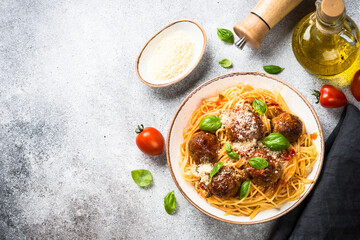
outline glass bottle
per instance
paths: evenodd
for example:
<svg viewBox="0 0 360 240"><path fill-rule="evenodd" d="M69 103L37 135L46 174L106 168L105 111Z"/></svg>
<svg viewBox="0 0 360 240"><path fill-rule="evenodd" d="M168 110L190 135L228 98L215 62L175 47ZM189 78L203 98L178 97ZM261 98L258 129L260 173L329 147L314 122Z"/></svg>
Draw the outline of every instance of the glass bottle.
<svg viewBox="0 0 360 240"><path fill-rule="evenodd" d="M320 76L329 76L338 74L349 68L357 59L360 52L359 40L360 36L359 30L351 18L346 15L345 10L345 6L343 0L317 0L315 4L317 10L304 17L296 26L293 34L292 43L293 51L297 59L302 66L312 74Z"/></svg>

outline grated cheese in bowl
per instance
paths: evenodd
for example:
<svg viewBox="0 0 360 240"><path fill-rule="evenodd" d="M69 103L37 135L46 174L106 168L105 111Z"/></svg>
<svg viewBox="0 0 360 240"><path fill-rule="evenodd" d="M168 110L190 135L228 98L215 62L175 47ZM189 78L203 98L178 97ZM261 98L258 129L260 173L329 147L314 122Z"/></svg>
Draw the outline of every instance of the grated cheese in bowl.
<svg viewBox="0 0 360 240"><path fill-rule="evenodd" d="M194 43L189 36L189 35L182 31L176 31L169 36L161 40L158 45L157 45L151 60L148 67L150 77L151 76L157 80L168 80L178 76L184 72L187 68L192 60L194 55Z"/></svg>

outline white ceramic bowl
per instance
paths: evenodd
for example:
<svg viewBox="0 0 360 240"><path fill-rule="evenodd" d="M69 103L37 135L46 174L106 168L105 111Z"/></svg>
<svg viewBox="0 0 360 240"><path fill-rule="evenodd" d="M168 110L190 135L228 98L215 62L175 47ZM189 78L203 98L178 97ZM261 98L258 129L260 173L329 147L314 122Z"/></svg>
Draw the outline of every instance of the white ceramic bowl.
<svg viewBox="0 0 360 240"><path fill-rule="evenodd" d="M226 222L238 224L252 224L266 222L278 218L291 210L295 207L307 196L314 185L320 173L323 162L324 150L324 141L322 129L318 118L314 110L310 104L300 92L287 83L275 77L266 74L253 72L239 72L220 76L206 82L191 92L181 104L174 117L170 127L167 139L167 158L170 171L175 182L184 197L198 209L204 213L216 219ZM184 180L181 176L179 164L180 154L180 145L184 140L182 135L183 129L187 126L192 113L201 105L203 100L210 97L215 96L220 92L239 83L247 84L255 88L261 88L271 90L279 90L290 110L299 116L304 122L308 133L318 132L318 138L314 141L319 155L319 157L307 179L314 179L314 183L306 185L306 189L299 199L289 202L284 203L277 208L261 211L251 220L245 216L224 215L223 211L212 206L203 198L197 193L192 185Z"/></svg>
<svg viewBox="0 0 360 240"><path fill-rule="evenodd" d="M200 61L204 53L206 46L207 41L205 32L200 25L193 21L189 20L180 20L169 24L162 29L153 36L145 45L141 51L137 59L136 64L136 71L138 76L142 82L152 87L163 87L168 86L177 82L183 79L193 71ZM171 34L180 30L190 36L194 43L194 52L192 60L188 66L183 73L175 77L168 80L157 80L152 77L148 69L150 61L152 61L152 57L156 48L160 41L167 37Z"/></svg>

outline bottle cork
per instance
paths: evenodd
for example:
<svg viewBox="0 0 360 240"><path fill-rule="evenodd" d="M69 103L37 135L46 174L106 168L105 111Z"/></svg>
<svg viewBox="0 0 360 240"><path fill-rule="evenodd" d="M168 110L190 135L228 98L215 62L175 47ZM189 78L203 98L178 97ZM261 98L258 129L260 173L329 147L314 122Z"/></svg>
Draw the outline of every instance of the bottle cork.
<svg viewBox="0 0 360 240"><path fill-rule="evenodd" d="M321 4L321 17L325 22L332 23L337 21L342 16L345 11L345 5L343 0L323 0Z"/></svg>

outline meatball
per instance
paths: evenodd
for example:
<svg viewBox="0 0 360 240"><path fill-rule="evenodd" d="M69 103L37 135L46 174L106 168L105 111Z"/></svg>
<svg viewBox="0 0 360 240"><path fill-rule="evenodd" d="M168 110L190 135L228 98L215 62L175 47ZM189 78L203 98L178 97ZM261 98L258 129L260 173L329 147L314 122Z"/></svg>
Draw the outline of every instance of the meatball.
<svg viewBox="0 0 360 240"><path fill-rule="evenodd" d="M296 141L301 135L303 129L303 125L301 120L296 116L292 114L285 112L274 118L271 121L273 132L278 132L285 136L291 143Z"/></svg>
<svg viewBox="0 0 360 240"><path fill-rule="evenodd" d="M240 188L242 182L245 181L246 175L245 170L241 173L236 172L233 168L227 166L223 166L220 170L212 179L210 185L210 189L211 193L218 197L226 197L224 198L230 197L234 197L238 192Z"/></svg>
<svg viewBox="0 0 360 240"><path fill-rule="evenodd" d="M243 141L255 139L258 140L263 137L263 124L258 114L254 112L250 109L245 107L246 108L237 108L233 110L228 113L228 117L225 123L226 132L229 137L234 140L238 140Z"/></svg>
<svg viewBox="0 0 360 240"><path fill-rule="evenodd" d="M267 160L268 164L269 164L266 168L259 170L252 167L248 163L245 165L247 173L248 173L252 182L258 186L267 187L277 182L281 176L283 172L283 168L282 165L278 159L274 156L274 158L271 154L270 155L268 150L259 148L255 151L251 157L261 157Z"/></svg>
<svg viewBox="0 0 360 240"><path fill-rule="evenodd" d="M204 131L201 131L194 133L190 140L188 145L191 158L198 164L210 162L215 162L213 161L217 159L217 153L219 145L217 137L213 134Z"/></svg>
<svg viewBox="0 0 360 240"><path fill-rule="evenodd" d="M268 187L273 184L277 182L280 178L282 174L283 170L282 165L279 161L274 161L272 160L267 162L270 164L264 169L260 170L251 167L247 168L247 170L253 183L259 186L266 187Z"/></svg>

